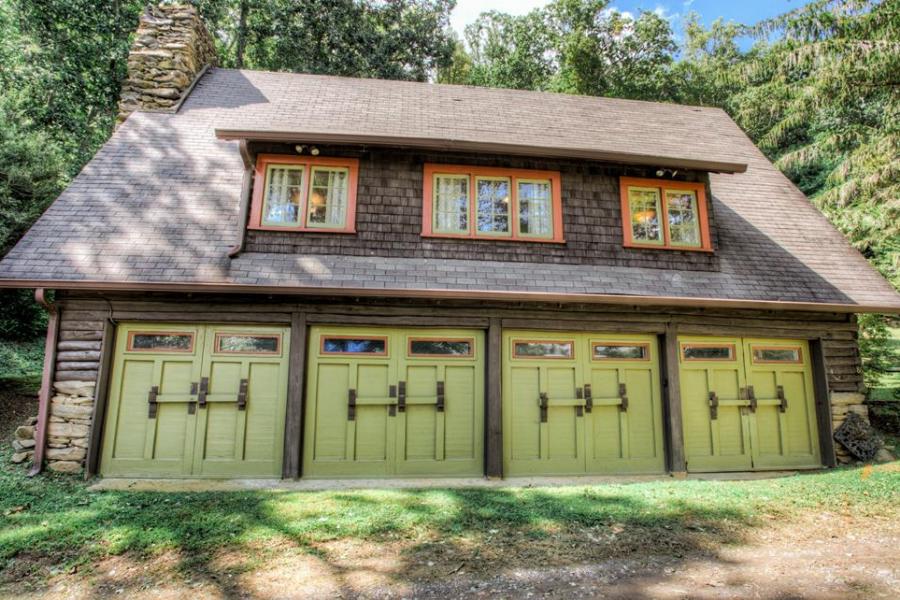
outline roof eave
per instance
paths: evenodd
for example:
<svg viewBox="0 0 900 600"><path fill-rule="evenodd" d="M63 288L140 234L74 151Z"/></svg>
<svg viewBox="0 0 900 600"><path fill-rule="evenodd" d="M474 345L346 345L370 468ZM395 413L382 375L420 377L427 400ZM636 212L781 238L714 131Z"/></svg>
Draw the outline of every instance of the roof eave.
<svg viewBox="0 0 900 600"><path fill-rule="evenodd" d="M744 173L748 167L746 163L701 160L620 152L603 151L586 148L541 147L525 145L455 139L338 133L305 131L284 131L215 129L216 137L223 140L240 140L264 142L297 142L327 144L357 144L388 147L406 147L430 150L503 154L522 156L537 156L545 158L573 158L647 166L677 168L723 173Z"/></svg>
<svg viewBox="0 0 900 600"><path fill-rule="evenodd" d="M64 290L143 292L232 293L280 295L404 298L513 301L647 306L699 307L717 308L802 311L820 312L900 314L900 302L893 304L872 304L830 303L711 298L574 293L556 293L492 290L456 290L450 289L356 288L304 286L276 286L224 283L123 282L94 281L82 280L76 281L25 279L0 279L0 288L40 288Z"/></svg>

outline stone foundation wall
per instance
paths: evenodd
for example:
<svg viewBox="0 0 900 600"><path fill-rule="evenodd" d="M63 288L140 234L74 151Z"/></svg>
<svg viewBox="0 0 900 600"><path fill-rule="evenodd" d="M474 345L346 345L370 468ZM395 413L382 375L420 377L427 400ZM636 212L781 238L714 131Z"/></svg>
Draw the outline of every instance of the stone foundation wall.
<svg viewBox="0 0 900 600"><path fill-rule="evenodd" d="M217 64L214 42L196 8L188 5L149 5L142 16L128 58L128 75L123 87L119 105L119 122L123 121L132 111L170 111L175 108L195 78L204 66Z"/></svg>
<svg viewBox="0 0 900 600"><path fill-rule="evenodd" d="M88 449L95 395L95 383L80 381L58 381L53 384L54 394L51 399L47 444L45 455L48 468L53 471L73 473L81 472Z"/></svg>

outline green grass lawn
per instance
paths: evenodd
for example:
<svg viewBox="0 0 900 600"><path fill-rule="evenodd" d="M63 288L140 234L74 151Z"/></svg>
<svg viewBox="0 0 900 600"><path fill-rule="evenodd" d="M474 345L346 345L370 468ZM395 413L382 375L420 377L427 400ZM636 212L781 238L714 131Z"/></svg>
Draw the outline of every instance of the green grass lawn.
<svg viewBox="0 0 900 600"><path fill-rule="evenodd" d="M111 555L153 556L173 551L184 558L183 569L195 568L219 552L234 550L264 559L267 551L289 546L299 552L316 553L319 544L340 540L407 543L412 547L438 543L458 544L487 553L504 544L525 546L561 536L561 553L574 544L565 541L567 532L607 532L611 526L626 532L608 551L618 555L655 549L685 556L707 544L738 543L743 532L761 524L811 511L851 512L857 515L900 516L900 469L897 462L870 470L847 470L760 481L730 482L670 480L641 484L539 488L394 490L295 492L264 491L204 493L88 492L84 482L53 475L30 479L4 461L0 485L0 583L31 576L53 564L53 570L74 568Z"/></svg>

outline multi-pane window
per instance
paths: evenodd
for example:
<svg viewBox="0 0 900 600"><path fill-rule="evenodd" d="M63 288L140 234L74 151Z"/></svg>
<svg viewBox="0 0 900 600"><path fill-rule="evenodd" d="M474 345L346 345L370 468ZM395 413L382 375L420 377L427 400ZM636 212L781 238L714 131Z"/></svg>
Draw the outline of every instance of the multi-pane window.
<svg viewBox="0 0 900 600"><path fill-rule="evenodd" d="M280 229L300 231L326 231L350 233L355 231L355 202L358 161L354 159L343 159L297 156L260 155L257 160L257 164L250 227L260 229Z"/></svg>
<svg viewBox="0 0 900 600"><path fill-rule="evenodd" d="M347 214L347 208L349 176L349 169L345 168L325 167L313 167L308 206L308 225L312 227L341 228L345 226Z"/></svg>
<svg viewBox="0 0 900 600"><path fill-rule="evenodd" d="M434 175L434 216L433 231L443 233L467 233L469 229L469 177L456 175Z"/></svg>
<svg viewBox="0 0 900 600"><path fill-rule="evenodd" d="M425 165L425 186L423 235L445 237L478 237L536 241L562 242L559 172L530 171L441 165Z"/></svg>
<svg viewBox="0 0 900 600"><path fill-rule="evenodd" d="M524 237L549 238L553 236L553 203L551 185L548 180L529 180L519 179L517 187L518 209L519 234Z"/></svg>
<svg viewBox="0 0 900 600"><path fill-rule="evenodd" d="M623 177L621 181L623 218L625 245L629 247L650 247L693 250L711 250L706 211L704 186L698 183L677 182Z"/></svg>
<svg viewBox="0 0 900 600"><path fill-rule="evenodd" d="M477 232L488 234L510 234L510 221L511 187L509 178L497 177L476 177L476 198Z"/></svg>

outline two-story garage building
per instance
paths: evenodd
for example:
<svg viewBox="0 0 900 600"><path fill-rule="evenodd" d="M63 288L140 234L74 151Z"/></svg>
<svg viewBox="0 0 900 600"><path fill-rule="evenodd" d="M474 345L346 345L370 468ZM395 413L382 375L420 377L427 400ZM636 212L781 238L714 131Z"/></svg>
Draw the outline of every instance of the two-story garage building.
<svg viewBox="0 0 900 600"><path fill-rule="evenodd" d="M900 297L719 109L469 87L206 68L211 59L207 34L192 9L168 6L144 17L122 106L132 114L0 265L0 285L54 290L36 460L53 468L128 477L358 477L572 475L816 468L835 464L831 417L862 398L855 312L898 312Z"/></svg>

